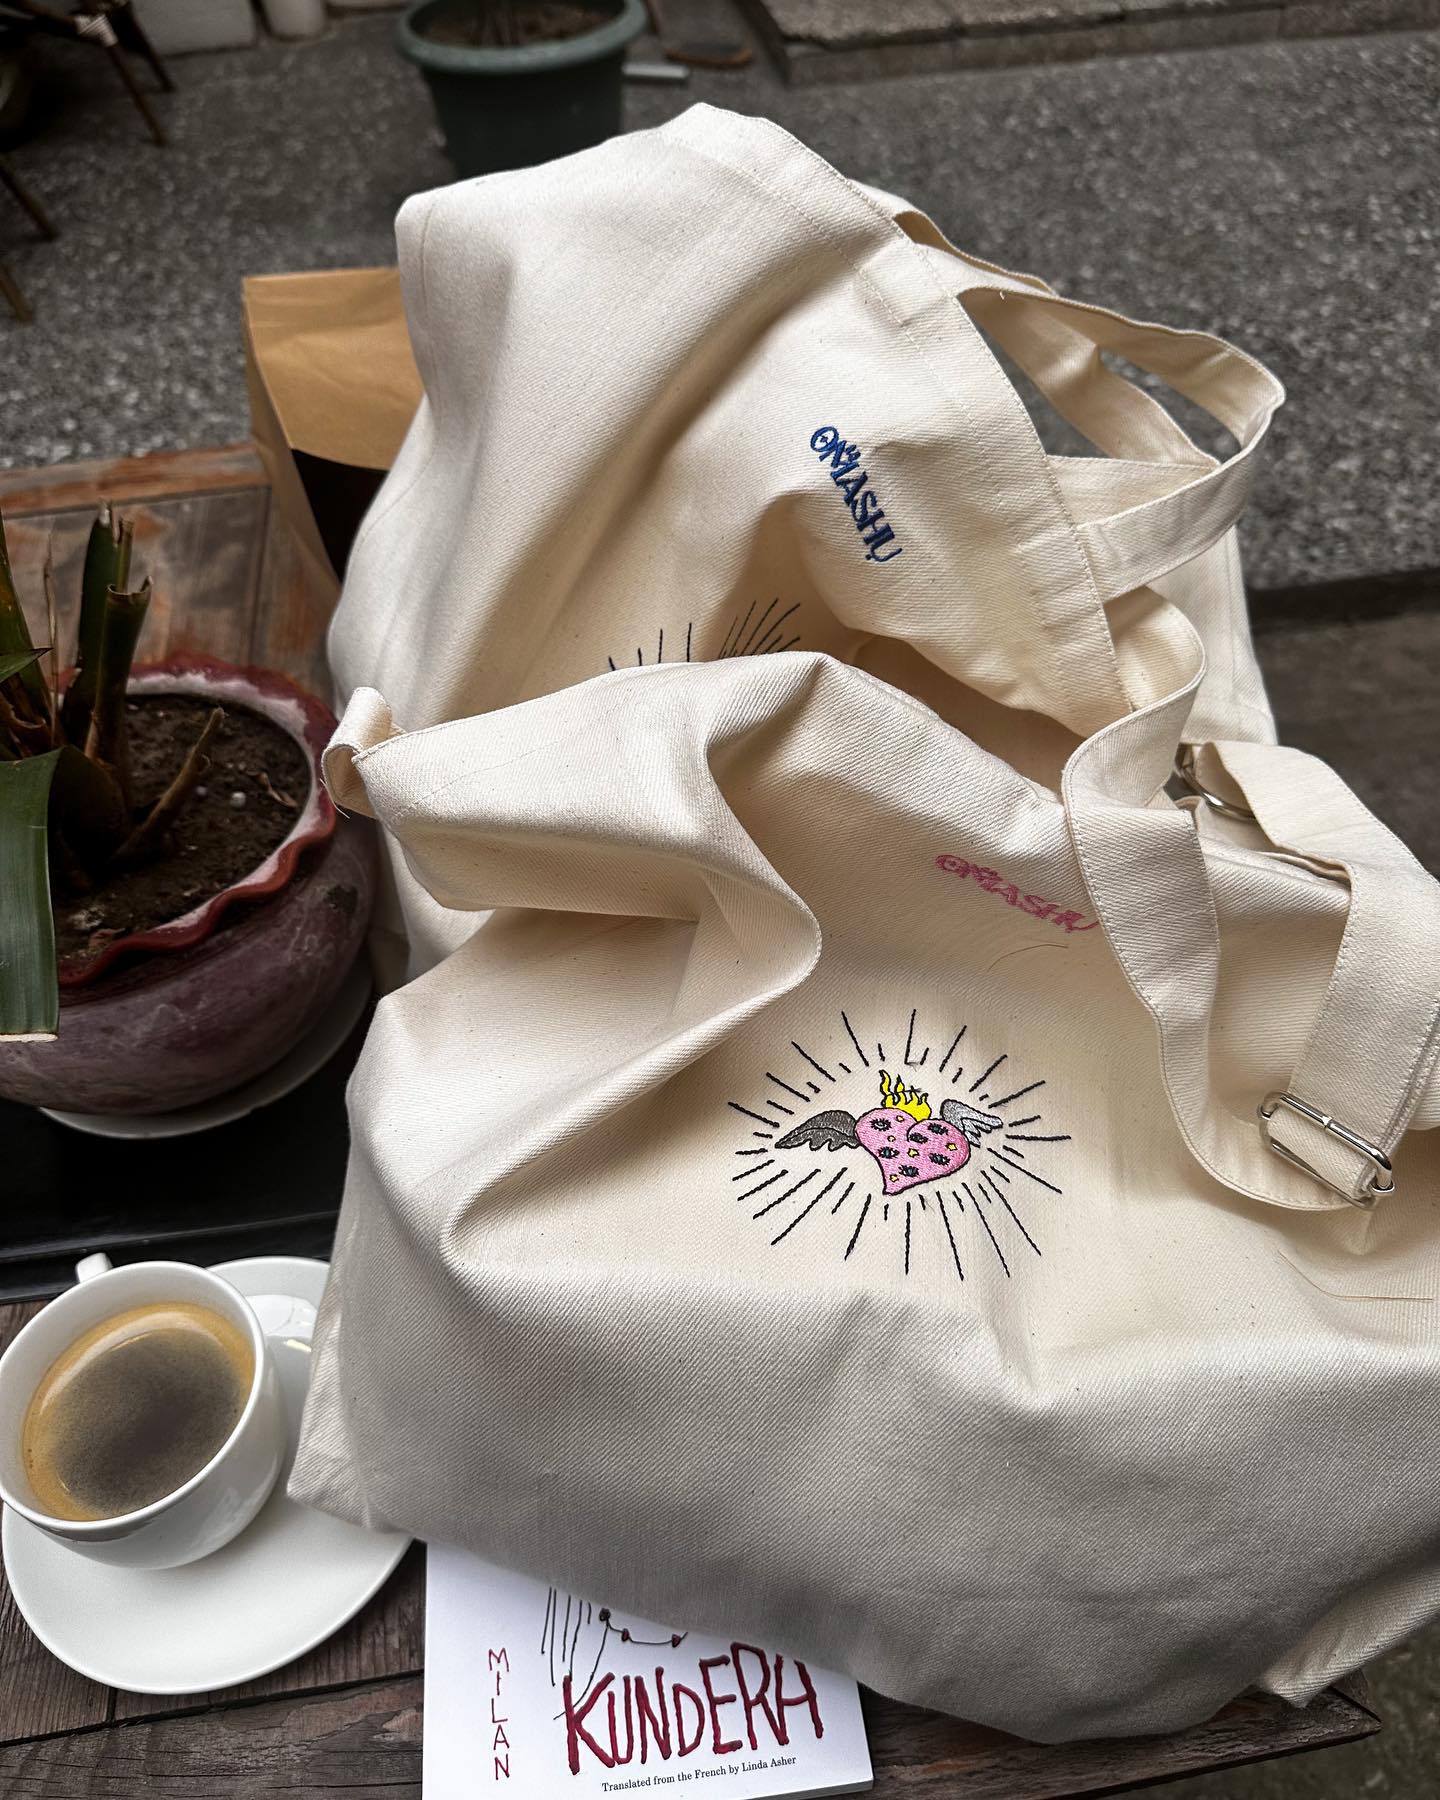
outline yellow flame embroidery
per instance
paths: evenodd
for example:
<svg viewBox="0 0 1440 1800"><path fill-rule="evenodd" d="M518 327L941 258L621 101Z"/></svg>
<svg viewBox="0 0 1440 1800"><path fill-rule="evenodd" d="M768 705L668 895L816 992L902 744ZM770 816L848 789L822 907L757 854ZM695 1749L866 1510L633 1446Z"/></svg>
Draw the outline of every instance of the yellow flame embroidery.
<svg viewBox="0 0 1440 1800"><path fill-rule="evenodd" d="M907 1089L899 1077L893 1082L887 1072L881 1069L880 1078L883 1104L907 1112L919 1122L931 1118L931 1110L926 1093L913 1089Z"/></svg>

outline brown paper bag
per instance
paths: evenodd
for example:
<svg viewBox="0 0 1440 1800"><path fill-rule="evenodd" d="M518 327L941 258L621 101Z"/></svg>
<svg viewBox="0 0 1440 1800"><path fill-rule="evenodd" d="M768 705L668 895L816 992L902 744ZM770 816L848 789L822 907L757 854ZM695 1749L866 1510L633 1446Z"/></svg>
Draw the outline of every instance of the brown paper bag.
<svg viewBox="0 0 1440 1800"><path fill-rule="evenodd" d="M359 523L399 448L423 392L405 322L397 269L379 268L247 277L243 283L245 355L253 434L278 507L291 525L311 575L323 590L336 591Z"/></svg>

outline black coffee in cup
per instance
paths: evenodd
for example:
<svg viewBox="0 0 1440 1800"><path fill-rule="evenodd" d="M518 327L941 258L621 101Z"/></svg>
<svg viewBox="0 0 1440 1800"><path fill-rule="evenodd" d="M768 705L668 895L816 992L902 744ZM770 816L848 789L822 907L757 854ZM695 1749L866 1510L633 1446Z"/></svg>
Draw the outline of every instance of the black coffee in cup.
<svg viewBox="0 0 1440 1800"><path fill-rule="evenodd" d="M161 1302L130 1308L88 1329L52 1363L33 1394L22 1423L21 1448L24 1470L39 1508L66 1521L106 1519L134 1511L174 1491L205 1466L229 1436L244 1409L254 1375L254 1353L247 1332L215 1310L190 1302Z"/></svg>

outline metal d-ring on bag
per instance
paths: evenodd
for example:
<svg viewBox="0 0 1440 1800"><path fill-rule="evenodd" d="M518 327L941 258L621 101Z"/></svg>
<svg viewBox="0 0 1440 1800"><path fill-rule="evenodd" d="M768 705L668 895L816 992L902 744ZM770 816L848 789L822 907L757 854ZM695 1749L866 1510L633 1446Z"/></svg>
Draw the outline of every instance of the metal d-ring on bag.
<svg viewBox="0 0 1440 1800"><path fill-rule="evenodd" d="M913 209L851 185L773 126L705 110L557 166L445 190L401 216L403 279L428 400L357 546L331 645L347 706L326 766L336 800L381 822L395 884L390 925L408 977L382 1000L348 1096L354 1148L292 1492L347 1517L447 1541L630 1609L793 1649L902 1697L1042 1740L1176 1728L1259 1682L1300 1702L1440 1610L1440 1342L1417 1324L1437 1295L1435 1009L1440 900L1435 883L1322 763L1278 745L1248 637L1233 526L1279 385L1218 340L1121 319L960 255ZM1235 455L1207 457L1107 357L1158 372L1232 431ZM1022 367L1101 454L1048 458L986 338ZM1177 754L1199 793L1166 794Z"/></svg>

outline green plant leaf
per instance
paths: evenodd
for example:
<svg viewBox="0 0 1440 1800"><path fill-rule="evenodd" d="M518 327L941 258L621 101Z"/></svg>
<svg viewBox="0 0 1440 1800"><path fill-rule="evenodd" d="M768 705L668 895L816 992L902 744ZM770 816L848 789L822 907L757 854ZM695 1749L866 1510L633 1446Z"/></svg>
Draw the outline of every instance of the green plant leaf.
<svg viewBox="0 0 1440 1800"><path fill-rule="evenodd" d="M45 651L32 649L28 651L18 651L0 654L0 684L38 661Z"/></svg>
<svg viewBox="0 0 1440 1800"><path fill-rule="evenodd" d="M26 657L35 649L14 583L4 533L3 519L0 519L0 655ZM35 711L42 718L49 718L49 701L45 682L37 666L21 664L22 679Z"/></svg>
<svg viewBox="0 0 1440 1800"><path fill-rule="evenodd" d="M150 601L152 584L148 580L134 593L109 590L102 625L97 682L93 694L89 725L83 748L86 756L112 768L128 807L131 802L129 739L126 706L129 678L136 645Z"/></svg>
<svg viewBox="0 0 1440 1800"><path fill-rule="evenodd" d="M127 587L133 539L133 524L119 519L108 503L102 503L89 535L83 570L75 672L61 709L68 738L78 747L83 747L100 676L108 597L112 587L123 591Z"/></svg>
<svg viewBox="0 0 1440 1800"><path fill-rule="evenodd" d="M115 775L68 744L60 747L50 794L50 821L60 835L59 842L77 857L83 869L94 871L102 868L130 830L130 813Z"/></svg>
<svg viewBox="0 0 1440 1800"><path fill-rule="evenodd" d="M47 815L51 784L60 752L53 751L0 765L0 1038L46 1038L55 1036L58 1028L58 992L54 930L49 884Z"/></svg>

